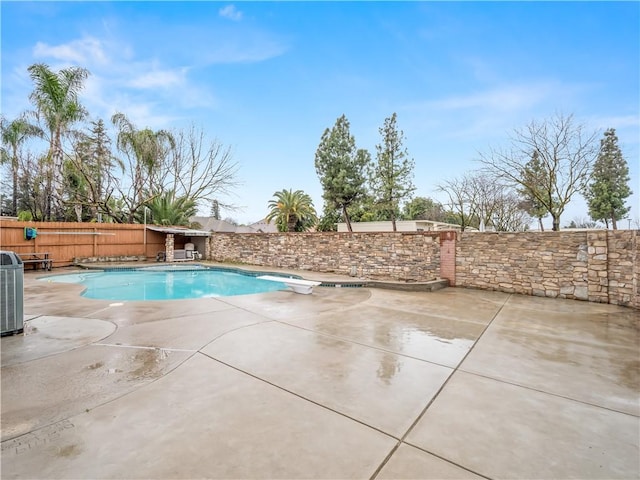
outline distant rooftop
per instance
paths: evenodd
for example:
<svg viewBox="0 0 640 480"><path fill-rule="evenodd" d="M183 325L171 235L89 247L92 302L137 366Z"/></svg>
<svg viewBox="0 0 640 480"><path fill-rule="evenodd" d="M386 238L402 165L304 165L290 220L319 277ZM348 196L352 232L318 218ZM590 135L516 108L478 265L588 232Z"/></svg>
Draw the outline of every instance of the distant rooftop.
<svg viewBox="0 0 640 480"><path fill-rule="evenodd" d="M275 223L268 223L263 220L254 223L250 225L236 225L230 222L223 220L216 219L213 217L195 216L190 218L190 222L201 224L201 229L211 232L236 233L274 233L278 231Z"/></svg>
<svg viewBox="0 0 640 480"><path fill-rule="evenodd" d="M400 220L395 222L397 231L402 232L431 231L441 231L452 230L461 231L461 225L427 220ZM372 222L351 222L353 232L389 232L393 230L392 221L376 221ZM346 223L337 223L338 232L348 232ZM468 230L476 230L471 228L467 227Z"/></svg>

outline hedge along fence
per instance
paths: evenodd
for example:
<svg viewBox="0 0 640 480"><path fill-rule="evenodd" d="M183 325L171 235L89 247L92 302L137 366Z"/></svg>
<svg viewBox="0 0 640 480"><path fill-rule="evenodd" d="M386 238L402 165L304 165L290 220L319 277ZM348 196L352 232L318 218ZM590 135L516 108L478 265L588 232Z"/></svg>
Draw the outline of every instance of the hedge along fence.
<svg viewBox="0 0 640 480"><path fill-rule="evenodd" d="M223 262L244 263L263 266L306 270L355 276L373 279L389 279L403 281L427 281L440 277L440 246L438 233L421 232L348 233L326 232L314 233L270 233L266 234L238 233L214 233L211 238L211 252L212 260Z"/></svg>
<svg viewBox="0 0 640 480"><path fill-rule="evenodd" d="M53 260L53 267L70 266L76 258L114 259L135 257L142 258L155 258L157 251L165 251L165 234L147 230L145 250L145 226L140 224L80 223L56 222L27 222L0 220L0 249L14 251L18 253L49 253L49 258ZM37 228L36 239L24 240L24 227Z"/></svg>

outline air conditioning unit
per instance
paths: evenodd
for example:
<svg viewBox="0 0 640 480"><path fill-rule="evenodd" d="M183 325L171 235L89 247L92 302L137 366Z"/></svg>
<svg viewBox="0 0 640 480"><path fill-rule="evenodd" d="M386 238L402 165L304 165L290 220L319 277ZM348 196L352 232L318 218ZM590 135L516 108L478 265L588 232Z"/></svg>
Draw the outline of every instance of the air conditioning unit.
<svg viewBox="0 0 640 480"><path fill-rule="evenodd" d="M22 333L24 320L23 311L24 285L24 268L22 260L15 252L9 251L0 251L0 324L1 328L0 335L3 336Z"/></svg>

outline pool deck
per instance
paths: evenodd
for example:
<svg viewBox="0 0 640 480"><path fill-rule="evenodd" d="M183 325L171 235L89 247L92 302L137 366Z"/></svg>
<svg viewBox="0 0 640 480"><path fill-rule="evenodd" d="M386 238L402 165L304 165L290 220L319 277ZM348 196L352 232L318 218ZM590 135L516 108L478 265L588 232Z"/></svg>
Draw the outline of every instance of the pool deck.
<svg viewBox="0 0 640 480"><path fill-rule="evenodd" d="M369 288L315 288L313 295L299 295L289 291L210 299L121 303L81 298L79 285L37 281L43 273L25 273L25 334L1 338L1 479L126 479L257 478L395 479L522 478L636 479L640 477L640 311L609 305L453 288L429 292L408 292ZM295 271L310 280L339 281L340 277Z"/></svg>

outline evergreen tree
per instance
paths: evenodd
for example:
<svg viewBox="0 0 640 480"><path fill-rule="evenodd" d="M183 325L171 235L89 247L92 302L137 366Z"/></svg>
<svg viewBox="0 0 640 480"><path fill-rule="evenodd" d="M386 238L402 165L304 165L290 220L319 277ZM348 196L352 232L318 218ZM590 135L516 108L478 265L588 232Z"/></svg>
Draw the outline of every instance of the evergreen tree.
<svg viewBox="0 0 640 480"><path fill-rule="evenodd" d="M219 220L220 220L221 216L220 215L220 205L218 201L219 200L214 199L211 203L211 215L214 219Z"/></svg>
<svg viewBox="0 0 640 480"><path fill-rule="evenodd" d="M322 216L319 220L317 227L316 226L317 231L337 231L337 225L341 220L341 212L334 208L330 208L325 203Z"/></svg>
<svg viewBox="0 0 640 480"><path fill-rule="evenodd" d="M519 185L517 191L523 198L522 207L527 213L538 220L538 224L540 231L544 231L544 226L542 220L547 214L549 209L544 205L551 205L555 206L552 193L552 189L549 189L549 184L542 180L545 176L544 168L540 160L539 152L534 150L530 161L525 165L522 176L527 185L527 189ZM541 198L545 199L544 201L538 200Z"/></svg>
<svg viewBox="0 0 640 480"><path fill-rule="evenodd" d="M323 198L326 204L325 210L340 210L349 231L352 231L348 208L362 198L366 194L365 177L366 166L370 163L370 155L368 151L363 149L357 149L354 136L350 134L350 124L344 114L336 120L334 127L325 130L315 155L315 167L323 189Z"/></svg>
<svg viewBox="0 0 640 480"><path fill-rule="evenodd" d="M443 222L446 216L444 208L440 203L428 197L415 197L409 202L405 204L403 213L406 220L427 220L439 222Z"/></svg>
<svg viewBox="0 0 640 480"><path fill-rule="evenodd" d="M623 219L628 213L631 207L625 205L625 201L632 193L628 184L630 180L628 166L618 145L618 139L615 133L615 129L609 129L604 133L599 154L593 168L592 181L589 185L586 195L590 215L593 220L601 220L607 222L611 219L613 230L617 229L617 221Z"/></svg>
<svg viewBox="0 0 640 480"><path fill-rule="evenodd" d="M379 129L383 143L376 145L377 159L370 172L370 180L373 193L378 208L386 218L391 220L394 232L396 230L396 219L400 213L400 202L410 197L415 188L412 182L414 161L408 157L408 152L403 146L404 135L402 131L398 131L396 124L397 116L394 112L391 117L385 119L384 126Z"/></svg>
<svg viewBox="0 0 640 480"><path fill-rule="evenodd" d="M75 156L68 158L71 165L67 165L66 188L67 194L75 198L70 198L71 202L77 205L86 205L89 209L87 218L97 219L101 216L118 180L112 174L112 170L118 167L121 172L125 169L124 164L113 156L111 150L111 142L102 119L91 122L91 130L87 134L79 133L75 147ZM82 191L74 187L82 186ZM68 185L68 180L72 180L72 184ZM78 177L73 181L73 176Z"/></svg>

